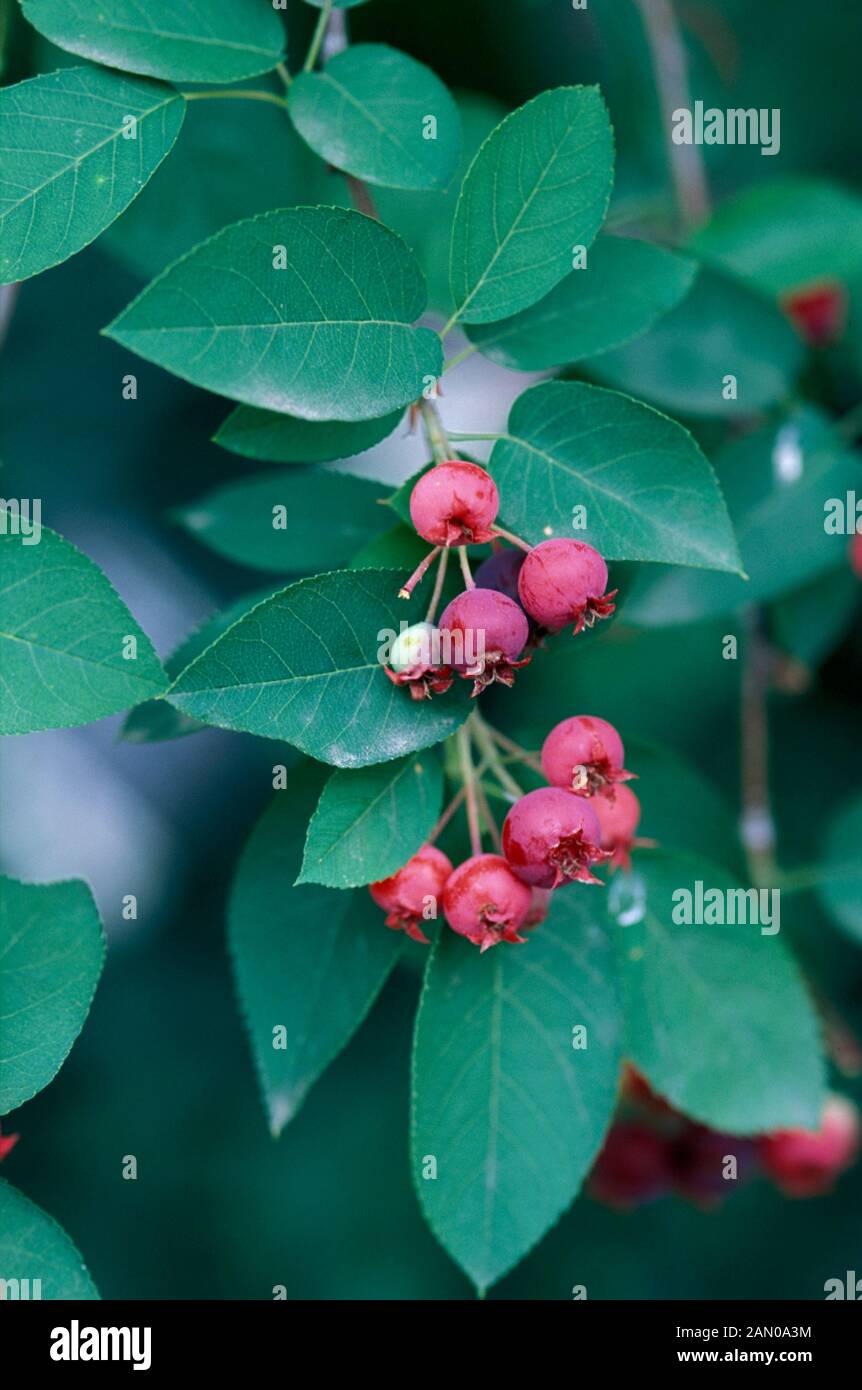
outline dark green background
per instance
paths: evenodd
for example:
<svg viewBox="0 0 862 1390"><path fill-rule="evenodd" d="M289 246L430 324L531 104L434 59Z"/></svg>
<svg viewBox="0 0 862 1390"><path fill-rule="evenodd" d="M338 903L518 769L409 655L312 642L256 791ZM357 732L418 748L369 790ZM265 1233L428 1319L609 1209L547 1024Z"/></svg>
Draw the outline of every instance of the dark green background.
<svg viewBox="0 0 862 1390"><path fill-rule="evenodd" d="M271 764L285 755L251 739L209 732L175 745L134 747L111 743L117 720L100 729L121 774L141 789L172 833L169 908L134 933L108 916L112 950L89 1022L57 1081L4 1126L23 1135L2 1173L59 1220L77 1243L105 1298L266 1298L282 1283L292 1298L468 1298L471 1288L427 1233L411 1190L407 1154L408 1068L417 979L415 967L400 968L349 1051L336 1062L278 1143L268 1137L223 950L225 895L239 846L267 799ZM42 496L46 521L92 552L93 532L103 528L113 543L159 536L187 571L201 577L226 601L260 585L260 577L221 562L164 522L164 511L241 472L247 465L206 442L226 412L223 404L136 360L140 399L134 407L121 400L117 384L130 359L99 334L139 284L97 247L24 286L1 361L0 438L4 495ZM862 1169L856 1169L830 1198L790 1204L759 1182L706 1215L671 1199L624 1217L583 1200L491 1297L566 1298L575 1284L586 1284L591 1298L819 1298L825 1281L861 1264ZM388 40L430 63L450 85L491 93L511 106L551 84L600 80L618 133L620 194L663 205L663 156L647 59L628 0L590 0L590 17L575 39L569 0L461 0L424 6L376 0L350 15L355 36ZM694 40L695 94L721 104L782 107L782 155L772 162L749 150L707 150L715 192L794 170L858 180L858 76L862 13L854 0L813 5L803 0L727 0L683 6L727 73L723 90ZM773 757L784 861L810 862L832 810L860 781L859 705L862 647L858 626L826 664L814 693L774 700ZM733 681L711 685L703 703L691 703L691 634L674 630L653 647L634 644L609 693L636 732L683 750L736 802L736 694ZM857 1024L862 1024L862 977L858 953L841 939L808 896L784 908L797 945ZM9 52L8 80L54 62L18 23ZM125 1154L138 1158L137 1182L120 1177ZM653 675L638 686L646 662Z"/></svg>

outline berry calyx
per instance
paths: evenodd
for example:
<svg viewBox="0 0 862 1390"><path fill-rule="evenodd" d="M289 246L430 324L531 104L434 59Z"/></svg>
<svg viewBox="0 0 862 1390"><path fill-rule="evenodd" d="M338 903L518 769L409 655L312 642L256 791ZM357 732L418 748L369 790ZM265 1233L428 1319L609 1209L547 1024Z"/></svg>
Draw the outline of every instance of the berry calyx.
<svg viewBox="0 0 862 1390"><path fill-rule="evenodd" d="M505 859L495 854L480 854L472 857L455 869L447 881L443 896L443 908L446 919L452 929L479 947L482 953L501 942L522 943L527 939L518 935L518 929L526 920L532 907L532 895L529 888L515 876Z"/></svg>
<svg viewBox="0 0 862 1390"><path fill-rule="evenodd" d="M600 846L611 854L610 869L621 867L627 871L631 868L631 850L636 846L646 846L655 842L636 839L635 834L642 813L638 797L625 785L616 788L613 797L603 791L592 799L591 804L598 819L601 835Z"/></svg>
<svg viewBox="0 0 862 1390"><path fill-rule="evenodd" d="M670 1190L672 1171L671 1145L666 1138L639 1122L615 1123L609 1132L588 1181L590 1196L606 1205L619 1210L629 1210L660 1197Z"/></svg>
<svg viewBox="0 0 862 1390"><path fill-rule="evenodd" d="M541 755L542 769L549 783L589 797L603 789L612 801L616 784L632 779L633 774L625 770L623 743L615 728L605 720L591 716L575 716L558 723L544 741Z"/></svg>
<svg viewBox="0 0 862 1390"><path fill-rule="evenodd" d="M838 1176L853 1164L859 1151L860 1137L860 1117L856 1106L844 1097L833 1095L827 1099L819 1129L815 1132L800 1130L779 1131L763 1137L759 1142L759 1154L764 1170L785 1194L792 1197L816 1196L830 1191Z"/></svg>
<svg viewBox="0 0 862 1390"><path fill-rule="evenodd" d="M484 560L475 572L474 578L478 587L497 591L504 594L521 607L518 585L519 576L525 557L525 553L516 549L506 548L497 551Z"/></svg>
<svg viewBox="0 0 862 1390"><path fill-rule="evenodd" d="M575 880L587 883L601 883L590 872L590 867L610 857L600 846L600 826L589 801L556 787L548 787L529 792L513 805L505 819L502 836L504 855L519 878L532 886L551 889Z"/></svg>
<svg viewBox="0 0 862 1390"><path fill-rule="evenodd" d="M544 628L556 633L572 622L576 635L599 619L610 616L614 610L613 600L618 590L605 592L608 580L607 567L601 555L588 544L564 538L543 541L526 555L519 576L519 596L528 614Z"/></svg>
<svg viewBox="0 0 862 1390"><path fill-rule="evenodd" d="M447 547L490 542L493 535L492 527L499 508L499 497L496 485L488 472L476 464L456 460L435 465L419 478L412 491L410 501L410 516L416 531L434 545Z"/></svg>
<svg viewBox="0 0 862 1390"><path fill-rule="evenodd" d="M440 617L440 628L444 637L443 650L450 665L462 676L474 680L473 697L496 680L511 688L514 682L516 669L528 664L530 657L519 660L529 634L527 618L518 604L498 591L476 587L463 592L450 602Z"/></svg>
<svg viewBox="0 0 862 1390"><path fill-rule="evenodd" d="M453 683L454 677L450 667L434 662L439 653L439 631L430 622L419 622L401 632L392 645L389 655L389 664L383 668L387 676L395 685L407 687L413 700L429 699L435 694L445 693Z"/></svg>
<svg viewBox="0 0 862 1390"><path fill-rule="evenodd" d="M452 864L446 855L434 846L426 844L392 877L369 885L369 891L376 904L386 911L385 925L394 930L404 930L409 937L425 944L430 944L419 923L436 915L436 905L452 872Z"/></svg>

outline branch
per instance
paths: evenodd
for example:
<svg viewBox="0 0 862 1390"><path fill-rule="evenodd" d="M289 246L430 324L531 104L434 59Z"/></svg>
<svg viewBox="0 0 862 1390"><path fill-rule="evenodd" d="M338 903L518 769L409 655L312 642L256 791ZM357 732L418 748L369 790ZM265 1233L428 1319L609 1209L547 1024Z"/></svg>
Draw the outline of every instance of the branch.
<svg viewBox="0 0 862 1390"><path fill-rule="evenodd" d="M647 37L661 108L669 161L679 215L683 230L706 220L710 212L710 201L704 166L699 147L695 145L677 145L672 141L673 113L680 108L691 110L691 103L685 47L671 0L635 0Z"/></svg>

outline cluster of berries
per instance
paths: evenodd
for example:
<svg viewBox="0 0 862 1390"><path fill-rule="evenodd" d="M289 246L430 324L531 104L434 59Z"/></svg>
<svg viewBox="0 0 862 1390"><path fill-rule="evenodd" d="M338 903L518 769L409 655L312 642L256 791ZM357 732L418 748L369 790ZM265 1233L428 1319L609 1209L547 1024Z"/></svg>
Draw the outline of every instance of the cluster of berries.
<svg viewBox="0 0 862 1390"><path fill-rule="evenodd" d="M635 775L625 770L623 742L609 722L592 716L576 716L562 721L547 736L541 752L541 766L549 785L523 794L509 810L502 829L502 854L477 853L455 868L441 851L428 843L393 876L370 887L373 900L387 912L386 924L424 942L421 921L436 914L436 902L440 898L448 926L484 951L502 942L524 943L519 931L535 926L546 916L549 892L572 882L599 883L591 869L604 861L628 867L632 845L649 843L634 840L641 809L636 796L623 784Z"/></svg>
<svg viewBox="0 0 862 1390"><path fill-rule="evenodd" d="M575 633L613 612L615 592L607 593L608 571L602 556L589 544L564 538L552 539L531 547L496 526L500 495L491 476L483 467L456 459L434 465L416 481L410 497L410 516L419 535L433 546L399 593L408 598L436 558L452 548L489 543L498 548L472 577L464 560L466 588L448 604L435 628L436 591L427 620L403 632L391 651L387 674L395 684L406 686L414 699L425 699L447 691L456 675L474 680L473 696L495 681L512 686L516 670L532 659L525 649L571 624ZM501 548L500 536L517 542L520 552Z"/></svg>
<svg viewBox="0 0 862 1390"><path fill-rule="evenodd" d="M782 1130L755 1139L725 1135L685 1118L654 1093L639 1074L628 1067L623 1084L623 1100L627 1115L613 1124L587 1184L591 1197L617 1210L629 1210L672 1193L703 1209L715 1206L731 1189L726 1160L734 1158L733 1180L740 1183L762 1172L786 1197L814 1197L830 1191L839 1175L854 1163L860 1148L860 1119L857 1107L843 1096L829 1096L818 1131Z"/></svg>

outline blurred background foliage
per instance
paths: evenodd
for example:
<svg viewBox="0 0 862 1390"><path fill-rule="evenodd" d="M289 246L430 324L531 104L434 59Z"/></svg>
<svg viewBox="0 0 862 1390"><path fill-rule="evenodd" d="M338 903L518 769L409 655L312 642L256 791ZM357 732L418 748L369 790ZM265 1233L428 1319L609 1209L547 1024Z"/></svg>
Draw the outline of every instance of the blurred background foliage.
<svg viewBox="0 0 862 1390"><path fill-rule="evenodd" d="M267 1298L282 1283L292 1298L468 1298L471 1288L427 1233L411 1189L407 1157L408 1066L419 957L400 967L349 1050L333 1065L278 1143L269 1139L228 974L224 940L225 895L241 844L270 796L271 768L291 751L212 729L163 745L118 742L120 718L93 727L6 741L3 753L3 868L22 878L86 877L96 891L112 947L90 1020L56 1083L6 1123L23 1135L3 1173L67 1228L105 1298ZM339 177L326 174L270 108L210 102L191 109L177 149L139 200L98 245L21 287L0 363L0 453L4 496L41 496L45 520L102 565L164 657L213 611L261 588L261 574L226 562L165 519L167 511L257 467L208 442L228 411L223 403L136 359L138 401L123 401L120 384L130 358L98 333L164 263L229 220L286 203L345 200ZM658 576L617 567L627 605L611 631L548 654L496 712L509 730L533 738L577 706L607 716L634 742L671 747L697 770L674 777L659 756L651 787L643 776L644 834L658 834L672 817L718 861L734 857L731 808L738 806L738 664L721 660L721 634L738 631L735 602L711 595L708 619L670 623ZM673 215L661 128L646 46L632 0L594 0L577 16L565 0L441 0L427 7L378 0L349 13L354 38L385 40L425 61L463 94L468 146L474 148L501 113L550 85L600 82L616 129L619 158L613 224L661 234ZM584 1198L491 1297L568 1298L573 1284L586 1284L591 1298L819 1298L825 1281L857 1265L862 1229L862 1167L827 1198L790 1204L758 1181L706 1214L670 1198L632 1215L613 1214ZM680 0L696 97L719 106L781 107L782 151L774 160L750 148L710 147L703 150L715 200L790 174L832 178L851 188L859 181L858 73L862 9L852 0L813 7L805 0ZM817 860L836 810L860 788L859 696L862 662L859 589L846 570L812 565L772 613L773 636L800 663L771 701L773 782L782 863L789 868ZM811 892L784 900L782 922L813 976L862 1036L862 965L858 949ZM421 251L436 308L446 311L444 252L452 195L380 193L380 212ZM472 358L443 401L474 429L500 428L510 401L529 380ZM847 338L806 367L807 394L825 413L842 414L862 399L862 334L852 308ZM22 24L15 5L0 3L4 82L70 61ZM422 446L403 430L363 458L370 477L400 481L423 463ZM302 50L316 12L296 4L288 16L294 55ZM766 561L781 565L793 516L782 518ZM723 429L703 418L689 420L712 455ZM138 922L120 920L122 894L139 896ZM138 1181L121 1180L123 1155L138 1156ZM850 299L862 309L862 258ZM653 768L645 747L635 766Z"/></svg>

